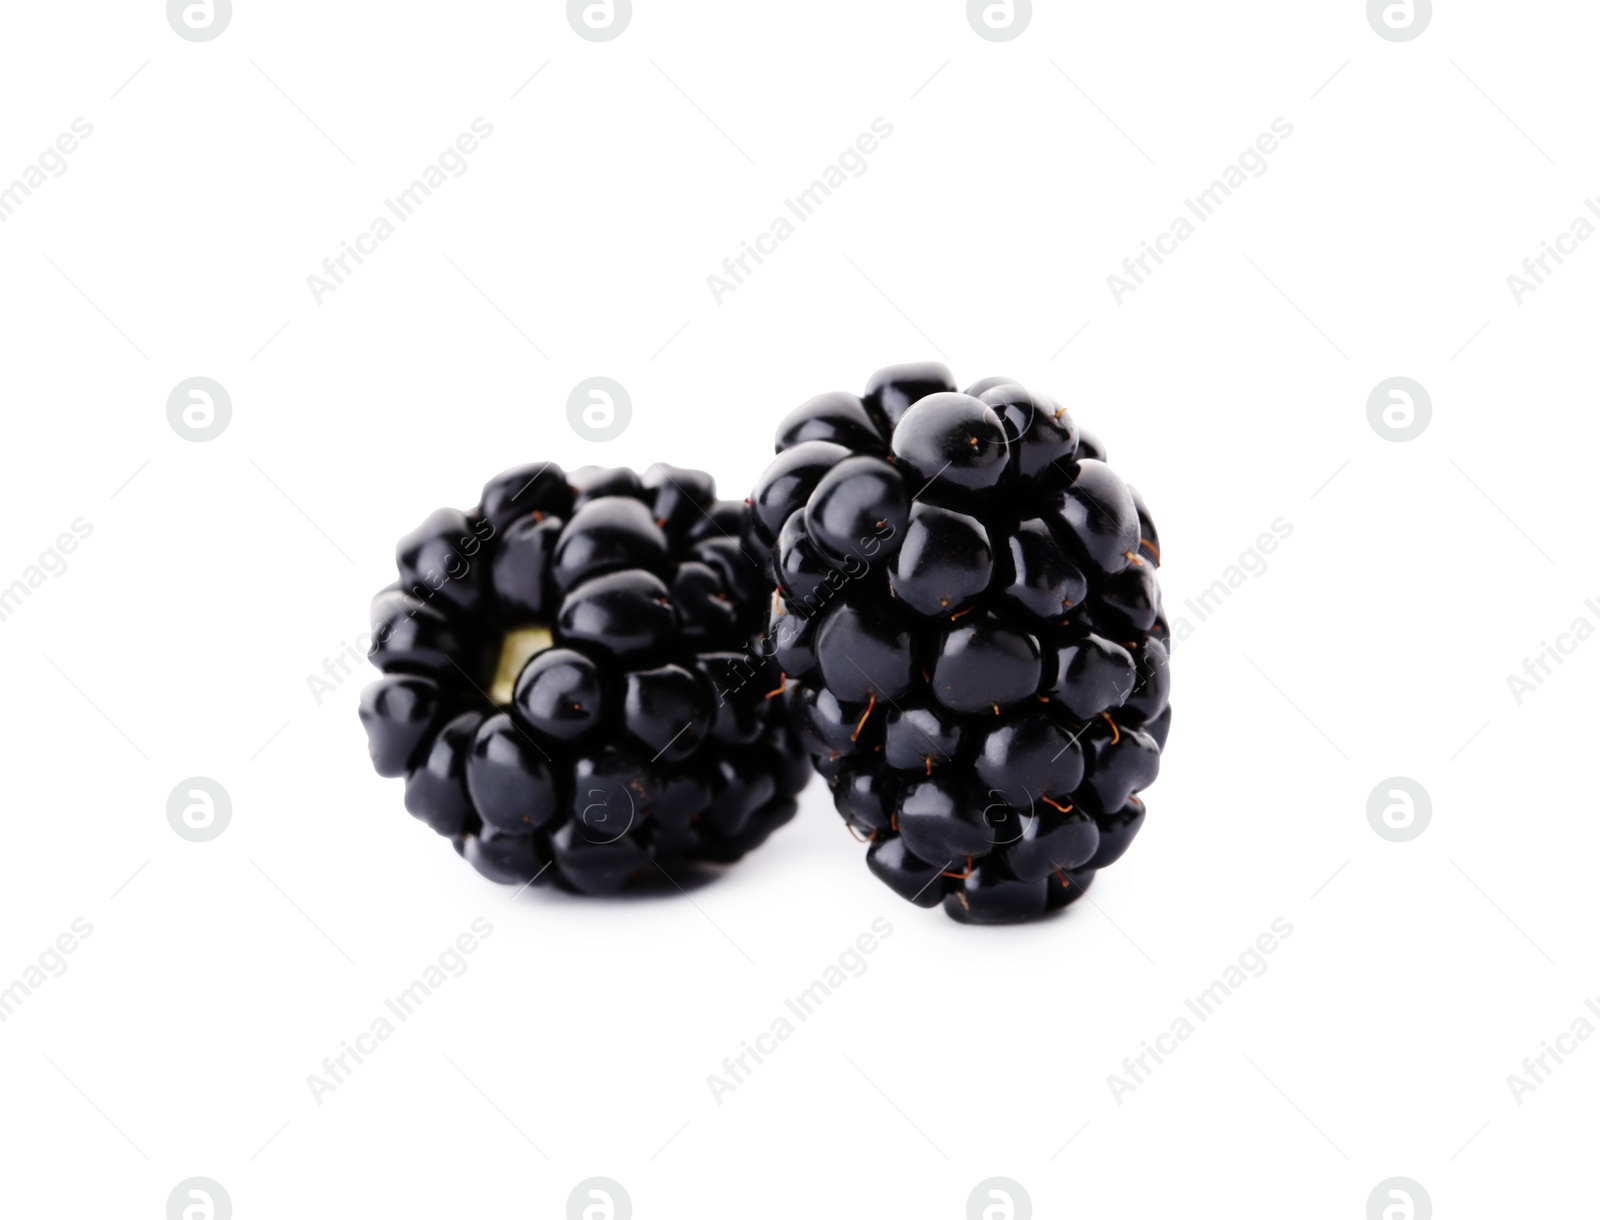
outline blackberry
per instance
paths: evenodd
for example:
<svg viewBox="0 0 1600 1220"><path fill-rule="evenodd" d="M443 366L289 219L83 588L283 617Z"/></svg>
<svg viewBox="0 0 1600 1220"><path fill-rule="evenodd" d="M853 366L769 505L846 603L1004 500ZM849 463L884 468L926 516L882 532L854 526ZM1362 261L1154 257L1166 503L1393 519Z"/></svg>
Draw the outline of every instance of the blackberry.
<svg viewBox="0 0 1600 1220"><path fill-rule="evenodd" d="M549 464L512 469L488 482L476 509L439 509L396 547L399 580L374 598L371 659L384 676L364 691L359 708L377 773L405 777L405 805L491 880L512 885L537 881L588 894L610 893L647 878L658 862L735 860L792 817L809 771L755 646L763 623L766 580L740 541L750 511L742 503L718 501L709 475L658 465L645 474L589 467L569 475Z"/></svg>
<svg viewBox="0 0 1600 1220"><path fill-rule="evenodd" d="M1028 920L1071 902L1126 849L1145 819L1141 793L1156 777L1171 718L1168 628L1156 579L1160 543L1144 501L1105 464L1105 450L1058 403L999 376L959 391L943 364L888 367L873 376L863 396L829 393L799 406L777 428L777 457L752 494L751 542L764 549L773 593L764 648L780 671L801 739L851 831L870 842L868 868L904 898L974 924Z"/></svg>

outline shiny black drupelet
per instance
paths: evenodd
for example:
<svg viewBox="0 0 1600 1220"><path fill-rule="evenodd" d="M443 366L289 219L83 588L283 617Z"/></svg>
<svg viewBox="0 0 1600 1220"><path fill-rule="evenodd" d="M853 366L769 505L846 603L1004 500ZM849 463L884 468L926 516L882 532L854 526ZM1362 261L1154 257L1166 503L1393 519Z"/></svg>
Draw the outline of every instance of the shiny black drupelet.
<svg viewBox="0 0 1600 1220"><path fill-rule="evenodd" d="M405 805L411 813L445 837L486 877L505 884L550 883L582 893L603 894L662 877L657 865L674 861L734 861L791 818L809 772L758 648L768 587L754 551L742 544L748 508L716 498L712 479L701 472L657 465L644 474L588 466L569 475L545 463L516 468L490 480L473 510L440 509L397 546L398 581L374 598L371 660L385 675L362 693L360 713L377 773L405 777Z"/></svg>
<svg viewBox="0 0 1600 1220"><path fill-rule="evenodd" d="M903 897L969 923L1017 923L1071 902L1128 847L1145 818L1139 793L1156 778L1170 722L1169 632L1156 579L1160 543L1144 501L1105 464L1105 452L1059 404L1006 378L988 378L960 393L942 364L913 364L880 370L862 395L827 393L797 408L778 426L776 458L752 494L751 543L765 549L773 594L765 643L795 706L799 734L848 826L869 841L869 868Z"/></svg>

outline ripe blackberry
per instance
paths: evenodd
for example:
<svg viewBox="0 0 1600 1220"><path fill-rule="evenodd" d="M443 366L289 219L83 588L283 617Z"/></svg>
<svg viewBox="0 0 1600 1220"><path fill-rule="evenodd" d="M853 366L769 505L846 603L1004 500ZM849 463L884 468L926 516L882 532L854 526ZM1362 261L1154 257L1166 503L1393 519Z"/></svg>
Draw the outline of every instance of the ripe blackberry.
<svg viewBox="0 0 1600 1220"><path fill-rule="evenodd" d="M762 625L766 581L739 542L749 510L737 502L717 501L712 479L701 472L657 465L645 474L588 467L569 475L547 464L512 469L488 482L476 509L439 509L397 546L398 580L374 599L371 659L384 676L364 691L359 712L378 774L406 777L405 804L491 880L515 885L535 880L590 894L615 892L670 860L734 861L794 815L796 794L810 775L754 645Z"/></svg>
<svg viewBox="0 0 1600 1220"><path fill-rule="evenodd" d="M870 842L867 866L904 898L970 923L1024 921L1071 902L1126 849L1144 821L1141 791L1155 779L1170 722L1169 633L1156 580L1159 540L1144 503L1104 462L1104 451L1059 404L1006 378L984 379L960 394L944 365L916 364L881 369L862 396L828 393L797 408L777 428L777 456L752 495L751 542L765 549L773 594L764 648L782 672L800 735L847 825Z"/></svg>

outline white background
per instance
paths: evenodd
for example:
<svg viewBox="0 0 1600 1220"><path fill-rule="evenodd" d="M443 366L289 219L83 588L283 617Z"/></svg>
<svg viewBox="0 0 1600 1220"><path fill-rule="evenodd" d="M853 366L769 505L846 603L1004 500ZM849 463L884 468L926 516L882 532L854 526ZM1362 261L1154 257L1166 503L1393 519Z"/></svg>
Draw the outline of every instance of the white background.
<svg viewBox="0 0 1600 1220"><path fill-rule="evenodd" d="M1517 304L1505 278L1570 224L1599 185L1591 119L1594 5L1449 3L1414 42L1381 40L1358 3L1043 4L1013 42L979 39L956 0L815 0L802 6L643 0L615 42L580 40L558 3L246 3L214 42L179 39L154 0L130 4L8 5L0 45L0 181L10 181L80 115L95 131L0 227L5 439L0 585L17 578L79 516L94 533L0 628L8 772L0 976L10 981L79 916L95 931L0 1028L7 1213L158 1218L181 1178L222 1182L238 1216L563 1216L571 1187L593 1174L622 1182L638 1216L962 1215L976 1182L1010 1176L1044 1216L1362 1216L1380 1179L1421 1182L1438 1217L1577 1214L1595 1139L1596 1038L1517 1104L1505 1079L1600 997L1594 946L1593 680L1600 642L1588 641L1519 705L1506 680L1600 596L1593 521L1595 241ZM882 363L946 358L962 384L1001 371L1066 401L1156 513L1169 611L1194 629L1175 651L1175 727L1140 841L1066 916L1025 928L971 929L904 903L871 877L818 782L768 845L695 895L605 903L491 886L401 808L401 784L372 775L355 709L363 672L317 703L306 680L361 629L401 533L514 462L704 465L737 497L764 468L776 420L810 394L860 385ZM495 927L469 966L319 1106L305 1081L479 915ZM495 134L346 284L317 304L305 280L481 115ZM716 304L705 280L881 115L894 135L745 285ZM705 1082L880 915L894 926L869 965L719 1106ZM1281 115L1295 134L1146 284L1117 305L1105 281ZM1268 965L1119 1105L1106 1082L1280 915L1295 928ZM212 843L186 843L166 824L167 793L189 775L213 776L233 797L232 824ZM619 440L596 445L567 426L568 390L596 374L628 387L634 420ZM234 416L217 440L191 444L166 422L167 393L192 375L224 384ZM1434 415L1418 440L1394 444L1367 423L1367 394L1391 375L1423 383ZM1411 843L1388 843L1367 822L1368 793L1398 774L1432 794L1432 824ZM1294 533L1206 622L1183 609L1281 516Z"/></svg>

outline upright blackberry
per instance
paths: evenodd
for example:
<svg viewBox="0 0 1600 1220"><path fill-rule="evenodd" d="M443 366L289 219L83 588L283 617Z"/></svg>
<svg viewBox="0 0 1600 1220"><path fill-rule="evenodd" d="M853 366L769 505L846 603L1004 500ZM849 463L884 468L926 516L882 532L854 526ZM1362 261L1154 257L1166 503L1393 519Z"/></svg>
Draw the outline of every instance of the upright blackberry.
<svg viewBox="0 0 1600 1220"><path fill-rule="evenodd" d="M701 472L657 465L644 474L588 466L569 475L547 464L511 469L487 483L475 510L439 509L397 546L399 580L374 598L371 660L385 675L362 693L360 713L377 773L404 777L408 811L448 838L482 874L500 883L550 882L584 893L611 893L653 872L653 863L678 859L734 861L790 818L809 772L754 647L768 589L757 565L741 551L746 506L716 499L712 479Z"/></svg>
<svg viewBox="0 0 1600 1220"><path fill-rule="evenodd" d="M887 367L872 378L863 397L833 392L808 401L779 424L775 459L752 495L751 540L766 549L773 594L765 648L783 674L800 735L847 825L870 841L868 867L902 896L966 922L1001 923L1030 919L1072 901L1127 848L1145 818L1139 792L1155 779L1170 723L1167 627L1155 574L1160 558L1157 533L1141 498L1106 466L1104 449L1058 404L1003 377L982 380L960 393L942 364Z"/></svg>

